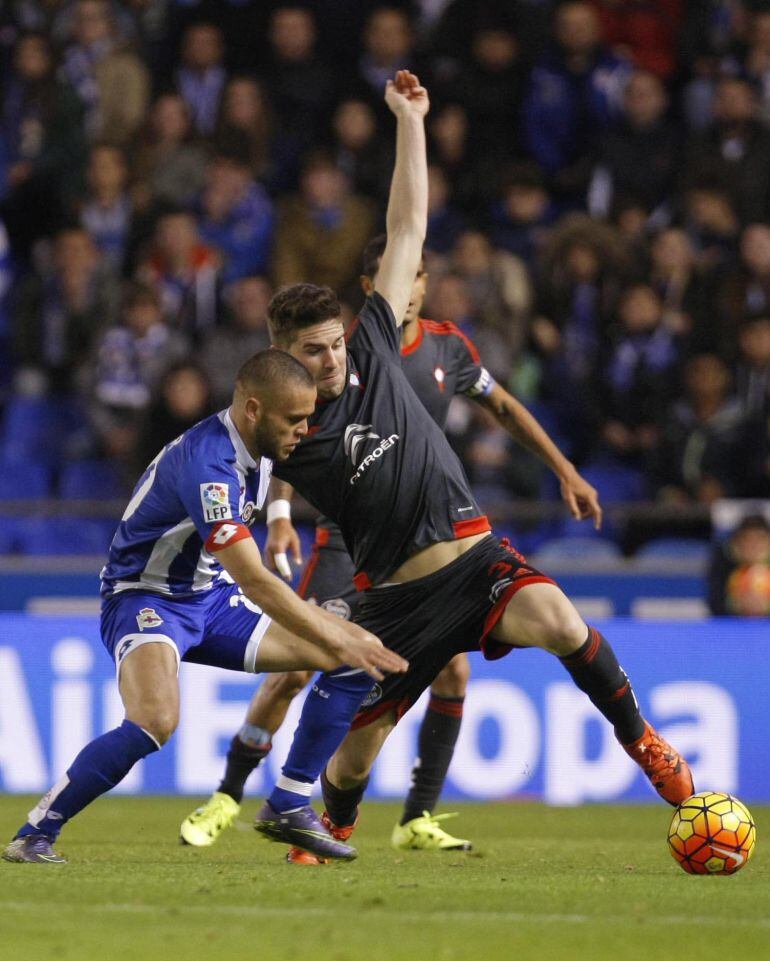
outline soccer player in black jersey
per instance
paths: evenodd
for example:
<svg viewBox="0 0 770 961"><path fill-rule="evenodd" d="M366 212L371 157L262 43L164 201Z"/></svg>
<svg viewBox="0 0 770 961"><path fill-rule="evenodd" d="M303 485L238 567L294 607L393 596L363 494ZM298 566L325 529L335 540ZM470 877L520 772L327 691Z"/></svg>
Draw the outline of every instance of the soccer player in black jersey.
<svg viewBox="0 0 770 961"><path fill-rule="evenodd" d="M461 393L482 403L510 433L515 433L515 406L513 398L491 378L471 340L454 323L438 323L419 316L426 290L427 275L422 262L413 283L401 334L401 366L411 386L438 425L444 430L451 400ZM432 816L441 793L460 730L464 700L470 672L467 654L462 651L451 660L431 684L431 697L418 736L418 755L412 773L411 785L400 822L394 828L392 841L396 847L418 850L471 850L470 842L445 832L441 822L450 815ZM238 815L246 780L271 749L272 738L285 719L291 700L312 680L312 671L268 676L254 694L243 727L232 737L224 778L211 798L183 821L179 836L193 846L211 846ZM299 596L347 619L354 615L361 595L353 585L355 570L338 527L326 517L319 517L313 551L298 588ZM271 566L285 570L289 553L299 559L299 538L288 516L291 487L279 481L272 492L265 556ZM384 234L371 240L364 253L361 283L365 294L371 295L386 242ZM291 863L318 864L314 855L294 848L288 853Z"/></svg>
<svg viewBox="0 0 770 961"><path fill-rule="evenodd" d="M427 178L424 125L429 97L414 76L403 70L386 88L386 101L397 120L396 161L387 214L387 242L373 291L345 341L336 298L331 290L302 283L276 293L268 309L272 340L302 362L316 379L319 401L305 437L276 473L337 524L356 568L355 584L364 594L354 620L410 661L409 670L373 686L360 671L341 669L319 676L308 695L281 777L257 816L255 828L269 838L333 857L352 858L356 852L346 841L352 831L371 764L390 729L456 653L476 648L493 660L517 648L536 647L554 654L615 730L616 737L666 801L675 805L693 792L688 764L642 717L629 681L606 640L586 624L552 579L530 567L514 548L495 538L444 435L411 388L401 368L399 328L421 258L427 219ZM516 403L518 441L536 452L558 475L563 496L575 516L602 521L597 496L524 409ZM321 775L328 828L337 848L303 830L313 783Z"/></svg>

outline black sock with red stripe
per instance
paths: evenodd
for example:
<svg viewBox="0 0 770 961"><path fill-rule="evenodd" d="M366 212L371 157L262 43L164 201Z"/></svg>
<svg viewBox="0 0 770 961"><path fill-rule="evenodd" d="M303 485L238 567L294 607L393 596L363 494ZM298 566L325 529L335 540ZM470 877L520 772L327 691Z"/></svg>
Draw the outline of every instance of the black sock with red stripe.
<svg viewBox="0 0 770 961"><path fill-rule="evenodd" d="M326 813L335 827L346 827L355 823L358 813L358 808L369 782L368 777L361 783L350 789L341 789L329 782L325 768L320 777Z"/></svg>
<svg viewBox="0 0 770 961"><path fill-rule="evenodd" d="M644 722L629 680L619 664L612 648L598 631L590 627L588 639L576 652L560 659L578 687L585 692L596 707L613 726L618 740L625 745L636 740L644 733Z"/></svg>
<svg viewBox="0 0 770 961"><path fill-rule="evenodd" d="M420 728L418 743L418 754L412 772L411 787L405 803L401 824L422 816L424 811L433 812L443 788L448 769L452 759L462 720L464 697L442 697L432 694Z"/></svg>

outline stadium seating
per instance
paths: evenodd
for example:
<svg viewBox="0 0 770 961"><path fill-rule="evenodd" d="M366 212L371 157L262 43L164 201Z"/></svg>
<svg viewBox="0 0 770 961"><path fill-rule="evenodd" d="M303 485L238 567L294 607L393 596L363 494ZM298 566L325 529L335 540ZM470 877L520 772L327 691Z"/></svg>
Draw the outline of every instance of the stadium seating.
<svg viewBox="0 0 770 961"><path fill-rule="evenodd" d="M581 560L592 561L611 561L620 559L622 555L620 549L614 542L601 537L585 536L587 537L568 536L551 539L541 546L533 557L533 563L537 566L549 566L563 560L573 562Z"/></svg>
<svg viewBox="0 0 770 961"><path fill-rule="evenodd" d="M49 497L52 489L50 468L44 464L32 461L25 463L22 471L19 464L11 460L0 460L0 500L28 500Z"/></svg>
<svg viewBox="0 0 770 961"><path fill-rule="evenodd" d="M115 520L68 517L54 517L50 518L34 518L25 522L23 530L17 531L16 542L17 551L25 555L61 555L72 554L105 555L116 527Z"/></svg>
<svg viewBox="0 0 770 961"><path fill-rule="evenodd" d="M108 500L121 497L125 494L124 484L115 467L110 461L90 459L68 463L62 470L59 487L59 496L65 499L84 500Z"/></svg>
<svg viewBox="0 0 770 961"><path fill-rule="evenodd" d="M707 563L711 553L712 547L709 541L692 538L659 538L652 540L640 547L635 556L639 565L645 567L654 567L662 561L668 561L679 562L683 561Z"/></svg>

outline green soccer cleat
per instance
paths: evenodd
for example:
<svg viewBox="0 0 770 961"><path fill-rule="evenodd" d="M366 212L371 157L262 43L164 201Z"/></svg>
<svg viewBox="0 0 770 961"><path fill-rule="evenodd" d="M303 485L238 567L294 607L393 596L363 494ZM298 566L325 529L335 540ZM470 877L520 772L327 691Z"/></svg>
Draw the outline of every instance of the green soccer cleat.
<svg viewBox="0 0 770 961"><path fill-rule="evenodd" d="M211 798L202 806L198 808L182 822L180 829L180 842L191 846L200 847L210 846L215 843L223 831L232 826L240 811L240 805L230 796L221 792L214 792Z"/></svg>
<svg viewBox="0 0 770 961"><path fill-rule="evenodd" d="M391 840L394 847L401 850L432 850L455 851L472 851L472 845L470 841L454 837L448 833L440 826L439 822L458 815L453 813L438 815L431 815L428 811L424 811L422 816L411 820L402 825L398 823L393 830Z"/></svg>

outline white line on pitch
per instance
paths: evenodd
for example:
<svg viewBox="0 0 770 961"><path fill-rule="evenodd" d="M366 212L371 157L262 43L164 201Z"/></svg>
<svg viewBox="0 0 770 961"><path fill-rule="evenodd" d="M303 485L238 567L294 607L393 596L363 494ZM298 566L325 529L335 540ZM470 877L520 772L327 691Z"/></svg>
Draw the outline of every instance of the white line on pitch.
<svg viewBox="0 0 770 961"><path fill-rule="evenodd" d="M398 917L399 921L411 921L422 923L433 921L502 922L579 924L604 922L625 924L680 925L770 928L770 918L742 919L701 916L656 915L648 921L629 915L601 915L515 912L501 911L444 911L406 912L372 907L360 906L360 911L370 917ZM104 913L181 913L214 915L219 914L250 917L316 917L335 916L338 912L336 908L229 905L155 905L127 903L111 903L87 905L47 902L46 909L49 913L56 908ZM0 901L0 909L39 911L41 905L35 902L13 901Z"/></svg>

